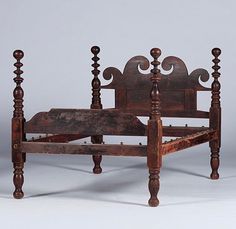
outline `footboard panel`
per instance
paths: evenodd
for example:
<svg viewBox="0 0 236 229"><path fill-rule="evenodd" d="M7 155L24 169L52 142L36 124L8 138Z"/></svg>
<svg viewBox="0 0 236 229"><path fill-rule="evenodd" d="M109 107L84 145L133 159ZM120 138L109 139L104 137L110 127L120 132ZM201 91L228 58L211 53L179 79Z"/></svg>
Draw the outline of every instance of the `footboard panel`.
<svg viewBox="0 0 236 229"><path fill-rule="evenodd" d="M115 109L105 109L101 110L89 109L52 109L48 112L41 112L36 114L32 119L25 123L25 133L34 133L57 134L81 134L90 136L93 135L117 135L146 136L146 126L134 115L130 113L124 113L119 111Z"/></svg>

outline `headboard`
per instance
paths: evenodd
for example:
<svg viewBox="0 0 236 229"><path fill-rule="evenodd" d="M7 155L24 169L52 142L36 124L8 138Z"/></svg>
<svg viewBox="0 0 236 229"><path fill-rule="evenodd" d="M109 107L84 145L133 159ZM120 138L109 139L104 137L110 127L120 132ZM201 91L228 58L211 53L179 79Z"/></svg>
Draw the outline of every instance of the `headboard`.
<svg viewBox="0 0 236 229"><path fill-rule="evenodd" d="M209 118L209 111L201 111L197 110L197 91L211 91L211 88L204 87L199 82L199 80L205 82L209 80L209 73L204 69L200 68L193 71L189 75L185 63L180 59L173 56L169 56L164 59L161 64L162 69L166 71L173 70L168 74L161 74L161 81L159 82L159 86L161 102L161 115L164 117L180 117L203 118ZM138 116L149 116L150 112L150 93L152 85L150 78L152 74L150 73L145 74L140 72L140 70L147 70L150 64L148 59L143 56L135 56L128 61L124 69L123 73L116 68L112 67L106 68L103 73L104 79L112 81L107 85L102 85L101 88L106 89L115 89L115 108L131 112Z"/></svg>

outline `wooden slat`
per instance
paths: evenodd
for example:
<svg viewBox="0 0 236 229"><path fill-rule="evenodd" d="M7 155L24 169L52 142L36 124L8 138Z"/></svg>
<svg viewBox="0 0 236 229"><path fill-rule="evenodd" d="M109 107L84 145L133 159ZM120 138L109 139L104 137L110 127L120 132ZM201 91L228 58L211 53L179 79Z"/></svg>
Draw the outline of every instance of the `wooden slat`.
<svg viewBox="0 0 236 229"><path fill-rule="evenodd" d="M193 134L182 138L167 142L167 143L162 144L162 153L163 155L171 153L188 148L193 146L196 145L204 143L214 139L217 138L217 132L214 130L206 130L208 131L204 131Z"/></svg>
<svg viewBox="0 0 236 229"><path fill-rule="evenodd" d="M163 126L163 136L176 137L181 137L192 134L202 131L204 131L210 129L207 127L193 127L177 126Z"/></svg>
<svg viewBox="0 0 236 229"><path fill-rule="evenodd" d="M91 144L84 145L65 143L54 143L34 142L22 142L21 147L22 151L28 153L37 153L60 154L74 154L93 155L97 154L102 155L126 156L144 156L148 155L146 153L147 147L143 145L124 145L112 144L108 145L102 144Z"/></svg>
<svg viewBox="0 0 236 229"><path fill-rule="evenodd" d="M45 136L37 138L37 139L28 140L28 142L59 142L63 143L64 142L68 142L81 139L83 138L90 137L86 135L76 134L59 134L57 135Z"/></svg>
<svg viewBox="0 0 236 229"><path fill-rule="evenodd" d="M181 126L163 126L163 136L176 137L180 137L196 133L197 132L204 131L210 128L206 127L195 127L187 126L189 127ZM28 140L28 142L32 141L33 142L68 142L84 138L89 137L89 135L73 134L57 134L55 135L38 138L33 140ZM140 135L142 136L146 136L146 132L144 135Z"/></svg>
<svg viewBox="0 0 236 229"><path fill-rule="evenodd" d="M126 156L146 156L147 146L143 145L124 145L112 144L108 145L102 144L91 144L84 145L64 143L34 142L22 142L21 148L23 152L32 153L38 153L61 154L82 154L86 155L99 154L105 155ZM203 131L178 139L162 144L162 153L163 155L188 148L192 146L204 143L217 137L217 134L215 130L207 130Z"/></svg>
<svg viewBox="0 0 236 229"><path fill-rule="evenodd" d="M164 117L178 117L195 118L209 118L209 112L207 111L202 111L196 110L190 111L186 110L184 111L169 111L161 112L163 118Z"/></svg>
<svg viewBox="0 0 236 229"><path fill-rule="evenodd" d="M204 118L208 119L209 117L209 113L208 111L190 110L189 111L187 110L180 111L176 110L161 110L161 116L164 117L173 117L190 118ZM132 110L130 109L125 109L124 112L132 113L138 116L148 116L150 115L150 111L149 110L139 109Z"/></svg>

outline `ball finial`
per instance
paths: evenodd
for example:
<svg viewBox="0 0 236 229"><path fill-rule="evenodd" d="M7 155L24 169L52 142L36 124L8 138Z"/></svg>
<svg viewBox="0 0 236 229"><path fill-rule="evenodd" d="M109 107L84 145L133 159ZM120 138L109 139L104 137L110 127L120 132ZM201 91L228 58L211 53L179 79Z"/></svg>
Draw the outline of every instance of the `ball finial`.
<svg viewBox="0 0 236 229"><path fill-rule="evenodd" d="M24 56L24 52L21 50L15 50L13 54L14 58L17 60L21 60Z"/></svg>
<svg viewBox="0 0 236 229"><path fill-rule="evenodd" d="M221 50L218 48L213 48L212 51L213 56L217 57L221 54Z"/></svg>
<svg viewBox="0 0 236 229"><path fill-rule="evenodd" d="M158 58L161 54L161 50L158 48L155 48L151 49L150 53L153 58Z"/></svg>
<svg viewBox="0 0 236 229"><path fill-rule="evenodd" d="M100 48L98 46L94 46L91 48L91 52L95 55L96 55L100 52Z"/></svg>

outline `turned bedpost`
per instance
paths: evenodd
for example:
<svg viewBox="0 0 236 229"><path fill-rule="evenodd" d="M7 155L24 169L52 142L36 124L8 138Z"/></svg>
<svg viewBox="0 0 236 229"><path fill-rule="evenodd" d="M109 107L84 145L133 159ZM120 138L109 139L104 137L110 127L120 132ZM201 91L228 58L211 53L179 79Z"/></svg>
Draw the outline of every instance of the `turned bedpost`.
<svg viewBox="0 0 236 229"><path fill-rule="evenodd" d="M23 102L24 92L21 86L22 81L23 83L23 79L21 76L23 72L20 68L24 65L21 63L21 59L25 56L24 55L23 51L19 50L15 50L13 54L14 58L16 59L16 63L13 65L17 68L14 72L15 76L14 81L16 84L16 86L13 92L14 102L14 108L12 122L12 159L14 170L13 182L15 187L15 192L14 190L13 196L17 199L21 199L24 195L24 194L22 190L23 183L24 181L23 170L25 159L25 155L26 154L21 151L21 142L25 139L24 128L24 121L25 123L23 108Z"/></svg>
<svg viewBox="0 0 236 229"><path fill-rule="evenodd" d="M98 62L100 58L99 59L98 55L100 51L100 48L97 46L93 46L91 49L91 51L94 55L92 59L93 61L93 65L92 63L93 70L91 71L94 77L93 76L92 85L92 100L91 109L102 109L100 89L101 83L98 77L99 73L100 75L100 70L98 69L100 65Z"/></svg>
<svg viewBox="0 0 236 229"><path fill-rule="evenodd" d="M213 68L212 76L214 79L211 86L212 95L211 99L210 116L210 128L211 128L217 131L218 135L217 134L218 138L216 140L212 140L210 143L211 153L211 160L210 162L212 170L211 176L210 174L211 179L218 179L219 177L218 169L220 163L219 156L221 136L221 115L220 94L220 90L221 86L219 81L218 79L221 75L219 71L220 67L219 65L220 59L218 58L221 54L221 50L219 48L215 48L211 50L214 57L214 59L212 60L214 64L212 68Z"/></svg>
<svg viewBox="0 0 236 229"><path fill-rule="evenodd" d="M159 67L160 63L157 58L161 55L161 50L157 48L153 48L150 53L154 60L150 63L153 65L153 69L151 71L152 74L151 79L152 83L152 87L150 95L151 101L151 107L150 116L148 122L148 130L147 137L148 141L147 146L147 162L149 170L149 191L151 196L148 202L150 206L154 207L158 205L159 203L157 196L159 189L160 184L159 183L159 176L161 165L162 158L161 154L162 134L162 125L160 107L160 93L159 89L158 84L161 79L161 75Z"/></svg>
<svg viewBox="0 0 236 229"><path fill-rule="evenodd" d="M93 61L92 67L93 67L92 73L94 77L93 76L92 85L92 100L91 109L102 109L101 96L100 89L101 91L101 83L98 77L100 70L98 69L100 65L98 62L100 58L98 56L100 49L98 46L94 46L90 49L93 54L94 55L92 59ZM102 169L100 165L101 164L102 156L100 155L93 155L94 166L93 171L96 174L100 174L102 171ZM102 135L98 135L96 136L92 136L91 139L92 143L95 144L101 144L103 141L103 137Z"/></svg>

